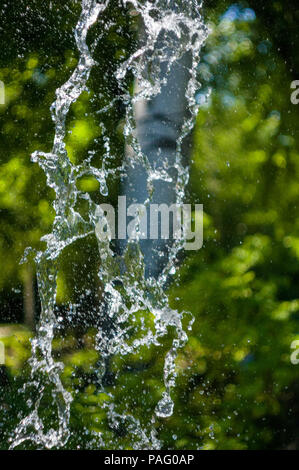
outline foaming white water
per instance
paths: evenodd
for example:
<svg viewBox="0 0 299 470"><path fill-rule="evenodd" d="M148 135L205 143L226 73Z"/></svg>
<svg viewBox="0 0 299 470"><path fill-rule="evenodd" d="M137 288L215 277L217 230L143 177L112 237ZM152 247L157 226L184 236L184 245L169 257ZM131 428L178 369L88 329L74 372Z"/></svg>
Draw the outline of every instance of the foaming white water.
<svg viewBox="0 0 299 470"><path fill-rule="evenodd" d="M175 362L178 351L187 342L187 334L183 327L184 313L169 308L165 287L167 280L175 273L174 262L185 241L176 241L170 249L168 260L158 279L144 277L144 258L138 242L129 242L123 254L117 256L112 249L108 230L106 238L101 237L99 228L108 223L104 214L87 193L78 190L76 183L83 175L92 175L99 181L101 194L106 197L108 193L107 179L112 172L103 165L100 169L92 166L92 156L87 157L81 165L72 165L65 147L66 119L71 106L86 88L91 70L94 65L86 40L88 31L108 6L110 1L82 0L82 11L75 30L76 43L80 55L77 67L67 82L56 91L56 99L51 108L52 118L55 125L55 136L51 153L35 152L31 159L40 165L47 177L47 184L54 189L56 196L54 203L55 217L52 232L43 238L47 245L45 250L37 254L36 259L39 292L41 301L41 318L36 335L32 342L31 372L32 380L26 385L28 394L32 390L38 390L40 396L35 402L29 415L23 418L16 430L11 446L15 447L28 440L43 448L63 447L69 439L69 422L72 397L64 388L60 376L64 364L55 361L52 352L52 343L57 322L54 311L56 295L57 260L64 249L78 239L93 233L97 236L100 256L102 261L99 276L104 288L105 302L101 312L110 322L109 335L105 329L98 329L96 346L100 357L97 372L102 389L108 361L114 355L138 354L140 347L160 346L161 339L168 336L169 328L174 328L176 335L165 358L163 376L165 387L162 397L156 406L155 415L161 418L171 416L174 405L170 395L176 380ZM150 200L154 180L167 181L167 171L158 171L143 152L135 132L136 126L134 110L137 103L156 97L167 83L167 79L173 65L186 54L190 54L190 77L186 90L186 97L190 113L183 124L176 146L175 166L177 177L175 183L177 204L183 202L188 176L188 169L182 165L182 144L185 137L192 129L197 111L195 95L200 86L196 79L200 49L207 35L200 13L201 3L196 1L165 0L151 1L123 0L123 5L132 7L143 20L144 37L140 46L117 70L116 77L123 93L121 99L126 106L125 141L132 150L130 164L142 163L147 173L148 200ZM159 448L160 444L152 427L148 436L134 414L122 416L115 408L112 400L106 406L108 419L112 429L120 420L126 420L129 432L138 437L136 448ZM38 411L49 387L57 415L56 425L49 430L45 429ZM146 327L143 322L137 338L128 340L134 318L140 311L143 319L150 311L153 316L153 328ZM88 220L84 219L76 209L76 203L79 198L86 200L89 206ZM128 73L133 74L139 90L132 97L125 85ZM124 163L117 171L126 173L128 163ZM109 138L105 146L109 155ZM119 268L123 264L127 267L124 271Z"/></svg>

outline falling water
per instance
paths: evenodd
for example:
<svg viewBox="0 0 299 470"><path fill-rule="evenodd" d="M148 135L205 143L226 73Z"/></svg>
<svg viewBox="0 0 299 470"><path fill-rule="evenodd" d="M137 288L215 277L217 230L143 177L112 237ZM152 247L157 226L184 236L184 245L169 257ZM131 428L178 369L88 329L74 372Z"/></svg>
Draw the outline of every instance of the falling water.
<svg viewBox="0 0 299 470"><path fill-rule="evenodd" d="M175 362L178 351L187 342L187 334L183 326L184 321L191 327L189 314L170 309L165 288L169 278L175 274L174 262L183 245L183 241L175 241L169 252L168 261L157 279L144 276L144 259L138 241L130 241L121 255L115 253L111 246L111 234L108 229L104 238L102 227L108 223L103 212L87 192L78 191L76 183L85 175L92 175L99 181L101 194L106 197L108 193L107 177L126 174L128 166L127 160L118 168L108 168L106 160L113 157L110 153L109 136L105 137L106 156L103 160L101 169L92 165L93 154L89 154L81 164L71 164L66 148L66 119L72 105L87 88L90 72L95 64L87 43L88 30L99 20L110 1L82 0L82 11L75 30L75 37L79 55L78 65L66 83L56 90L56 99L50 108L55 127L55 134L52 152L46 153L37 151L32 156L32 161L38 163L46 174L48 186L55 190L54 210L56 215L51 233L42 238L47 247L36 255L37 276L41 308L40 320L35 337L32 341L31 378L24 388L28 395L38 392L37 399L28 405L32 410L20 421L11 444L12 449L25 441L31 441L39 448L65 447L70 435L69 423L71 410L72 396L63 386L61 375L64 365L53 358L52 345L57 320L55 310L58 268L58 259L65 248L77 240L93 233L97 238L101 263L99 277L104 289L104 301L99 308L99 315L105 318L110 328L99 328L96 338L96 348L99 354L96 372L99 393L105 390L105 377L110 358L117 355L137 354L142 346L160 346L161 340L167 336L171 327L177 333L164 360L164 391L156 406L148 433L133 414L120 414L115 407L111 393L109 403L103 403L111 429L117 428L119 422L127 421L127 431L136 436L134 448L159 448L161 444L154 431L155 419L172 416L174 406L171 395L176 379ZM124 128L124 135L127 147L131 148L129 166L141 162L146 171L150 200L152 181L168 179L164 172L158 172L143 153L135 131L136 126L134 108L138 101L151 99L159 94L173 65L187 52L191 55L190 78L186 92L190 112L183 125L177 144L175 164L177 179L175 183L177 204L183 202L188 176L188 169L182 165L182 148L183 140L192 128L197 111L196 93L200 87L196 78L200 49L208 33L200 15L201 3L196 1L164 0L149 1L123 0L122 4L133 9L142 19L144 26L144 41L130 57L119 66L116 75L122 94L120 98L126 107L126 122ZM51 429L47 429L40 414L41 404L49 390L56 410L56 423ZM139 90L132 96L126 87L128 74L133 75ZM89 207L88 218L82 216L77 209L78 199L87 201ZM132 335L132 325L137 314L141 320L137 337ZM149 314L153 316L153 327L147 327L146 318ZM113 100L107 108L99 110L98 114L104 113L116 104ZM96 444L105 447L104 439ZM161 74L162 63L167 72Z"/></svg>

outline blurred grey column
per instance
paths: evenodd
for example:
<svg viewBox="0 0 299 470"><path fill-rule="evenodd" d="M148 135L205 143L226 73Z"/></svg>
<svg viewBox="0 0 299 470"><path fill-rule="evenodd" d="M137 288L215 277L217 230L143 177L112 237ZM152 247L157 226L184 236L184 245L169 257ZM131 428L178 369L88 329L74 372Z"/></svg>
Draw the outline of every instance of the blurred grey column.
<svg viewBox="0 0 299 470"><path fill-rule="evenodd" d="M167 75L167 84L162 87L160 94L149 101L138 101L135 107L136 132L142 152L146 155L152 167L158 170L165 170L172 179L171 182L157 180L153 182L154 190L151 203L156 204L165 204L169 206L176 202L176 187L177 171L174 167L176 156L177 141L180 137L183 123L188 116L188 103L185 95L190 77L190 71L192 60L190 53L185 53L182 58L174 63L171 70ZM169 246L172 240L161 240L159 226L159 240L141 240L140 245L144 255L145 269L145 274L147 278L151 276L157 278L167 263ZM145 168L139 163L133 167L129 164L127 175L123 183L123 194L127 199L127 206L133 203L143 204L149 197L147 189L147 174ZM161 78L166 77L166 64L161 67ZM131 157L129 152L133 150L129 148L127 158ZM148 237L149 235L149 222L148 224Z"/></svg>

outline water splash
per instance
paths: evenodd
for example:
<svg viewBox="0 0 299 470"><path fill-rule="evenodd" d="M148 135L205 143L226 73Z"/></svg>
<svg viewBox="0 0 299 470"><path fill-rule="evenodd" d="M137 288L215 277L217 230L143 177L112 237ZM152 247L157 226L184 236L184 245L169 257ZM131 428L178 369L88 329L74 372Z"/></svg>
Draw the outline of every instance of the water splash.
<svg viewBox="0 0 299 470"><path fill-rule="evenodd" d="M182 325L187 314L169 308L165 287L168 280L175 272L174 263L183 245L183 241L175 242L169 252L168 261L158 279L144 277L144 257L138 242L129 241L123 254L119 256L111 249L111 235L108 222L103 212L87 193L78 190L76 183L83 175L92 175L99 181L101 194L106 197L108 193L107 178L116 173L126 174L129 165L141 163L147 172L148 203L153 192L153 182L158 180L167 181L168 173L154 168L147 156L143 153L136 134L135 107L138 102L151 99L159 94L167 79L173 65L187 53L191 54L190 77L186 92L190 113L183 123L177 146L174 166L178 175L175 183L177 204L183 201L188 180L188 169L182 165L182 146L184 139L193 126L198 107L195 95L200 86L196 78L200 49L207 35L207 30L202 21L200 13L201 3L196 1L188 2L168 0L149 1L123 0L123 5L135 10L142 19L144 31L144 42L117 70L115 75L122 92L121 100L126 106L126 119L124 134L127 146L131 148L130 159L116 169L106 168L106 157L111 159L108 136L103 131L106 154L103 158L101 169L92 165L92 153L79 165L72 164L68 156L65 143L66 131L66 119L71 106L86 89L91 70L95 63L86 42L88 31L108 6L110 1L82 0L82 11L75 30L75 37L79 55L78 64L68 81L56 91L56 99L50 109L55 126L54 144L51 153L35 152L31 160L39 164L47 176L47 183L55 192L54 210L56 215L51 233L42 238L47 247L36 255L36 259L39 293L41 301L41 315L36 335L32 342L31 381L26 385L28 394L31 390L38 390L39 398L35 401L32 411L20 422L11 445L12 449L28 439L41 448L64 447L70 437L69 424L72 395L64 389L60 378L63 364L55 361L52 352L52 344L57 320L54 312L56 297L57 261L63 250L75 241L92 233L96 234L101 260L99 277L104 287L105 302L99 309L100 314L109 325L109 335L104 327L98 330L95 344L100 358L97 367L98 382L104 391L104 379L110 358L115 355L125 356L139 351L142 346L160 346L161 339L167 336L171 327L175 330L176 336L165 358L164 369L165 390L155 409L155 415L160 418L171 416L174 407L171 394L176 378L175 362L178 351L187 342L187 334ZM111 429L126 420L128 432L138 437L136 448L159 448L160 444L154 431L155 416L152 418L149 436L136 418L129 414L119 414L112 402L104 404ZM49 388L57 417L55 426L46 430L39 412L44 396ZM75 207L79 198L87 201L89 208L88 219L84 218ZM127 75L132 74L139 88L133 96L127 91ZM141 327L138 336L130 340L134 319L137 314L141 317ZM153 317L153 328L146 327L145 318L149 311ZM113 100L110 105L97 113L105 112L115 104ZM105 224L108 228L104 238L102 229Z"/></svg>

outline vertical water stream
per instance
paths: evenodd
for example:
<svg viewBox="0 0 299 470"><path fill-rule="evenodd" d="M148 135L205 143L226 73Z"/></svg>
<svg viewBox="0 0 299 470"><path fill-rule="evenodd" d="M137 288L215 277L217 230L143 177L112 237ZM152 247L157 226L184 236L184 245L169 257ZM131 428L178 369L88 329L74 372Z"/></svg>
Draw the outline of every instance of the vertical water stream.
<svg viewBox="0 0 299 470"><path fill-rule="evenodd" d="M56 92L56 99L51 107L52 118L55 126L55 134L52 152L46 153L37 151L32 156L32 161L38 163L46 174L48 185L55 190L54 210L56 215L51 233L45 236L46 248L37 254L36 261L39 293L41 304L41 316L35 337L32 342L31 379L26 386L28 396L33 390L38 391L38 397L30 404L31 412L22 419L16 430L11 446L15 447L28 440L43 448L63 447L69 439L69 424L72 395L64 388L60 376L64 365L53 359L52 344L57 321L54 308L56 299L57 260L64 249L78 239L95 232L97 238L101 262L99 277L104 287L104 304L98 308L110 324L109 335L105 329L99 329L95 343L99 354L97 372L100 389L104 389L103 379L110 356L137 353L141 346L160 345L160 340L168 335L170 327L177 333L164 360L164 392L156 406L155 415L161 418L170 416L173 412L172 389L175 385L175 362L178 350L186 344L187 334L183 327L184 313L169 308L165 285L176 270L174 262L183 246L183 240L178 240L171 247L164 267L158 277L145 276L145 260L138 240L129 241L121 254L116 254L111 247L111 233L108 229L103 237L103 228L108 222L101 208L91 199L89 194L78 190L76 183L83 175L91 174L99 181L101 194L107 196L108 189L107 179L112 172L103 165L101 169L94 167L90 156L80 165L73 165L68 156L65 143L66 131L66 120L71 106L87 87L91 70L94 64L87 42L88 31L106 9L110 1L82 0L82 11L75 30L75 37L79 55L78 63L70 78ZM123 94L121 98L126 107L125 140L130 152L119 170L124 175L140 164L146 176L147 197L144 203L148 203L152 197L154 181L172 181L177 203L183 203L188 176L188 168L183 165L183 140L193 127L198 107L195 96L200 86L196 79L200 50L208 32L201 18L201 3L197 1L163 0L151 1L123 0L121 4L132 7L139 15L143 24L143 39L129 59L122 63L115 74ZM136 105L156 98L165 86L174 66L188 54L189 77L185 92L185 97L189 112L181 124L172 165L175 171L170 178L167 169L157 169L144 152L136 134ZM112 428L120 420L126 419L133 433L139 435L139 448L158 448L160 444L153 430L148 436L134 415L121 416L113 406L113 396L107 407L107 415ZM56 425L46 430L39 412L41 404L49 390L56 412ZM127 73L132 73L138 86L134 96L125 88ZM77 199L84 199L89 205L88 219L84 218L76 209ZM137 314L142 317L139 334L131 339L132 322ZM150 313L153 317L152 328L146 327L145 316ZM109 154L109 139L105 148Z"/></svg>

